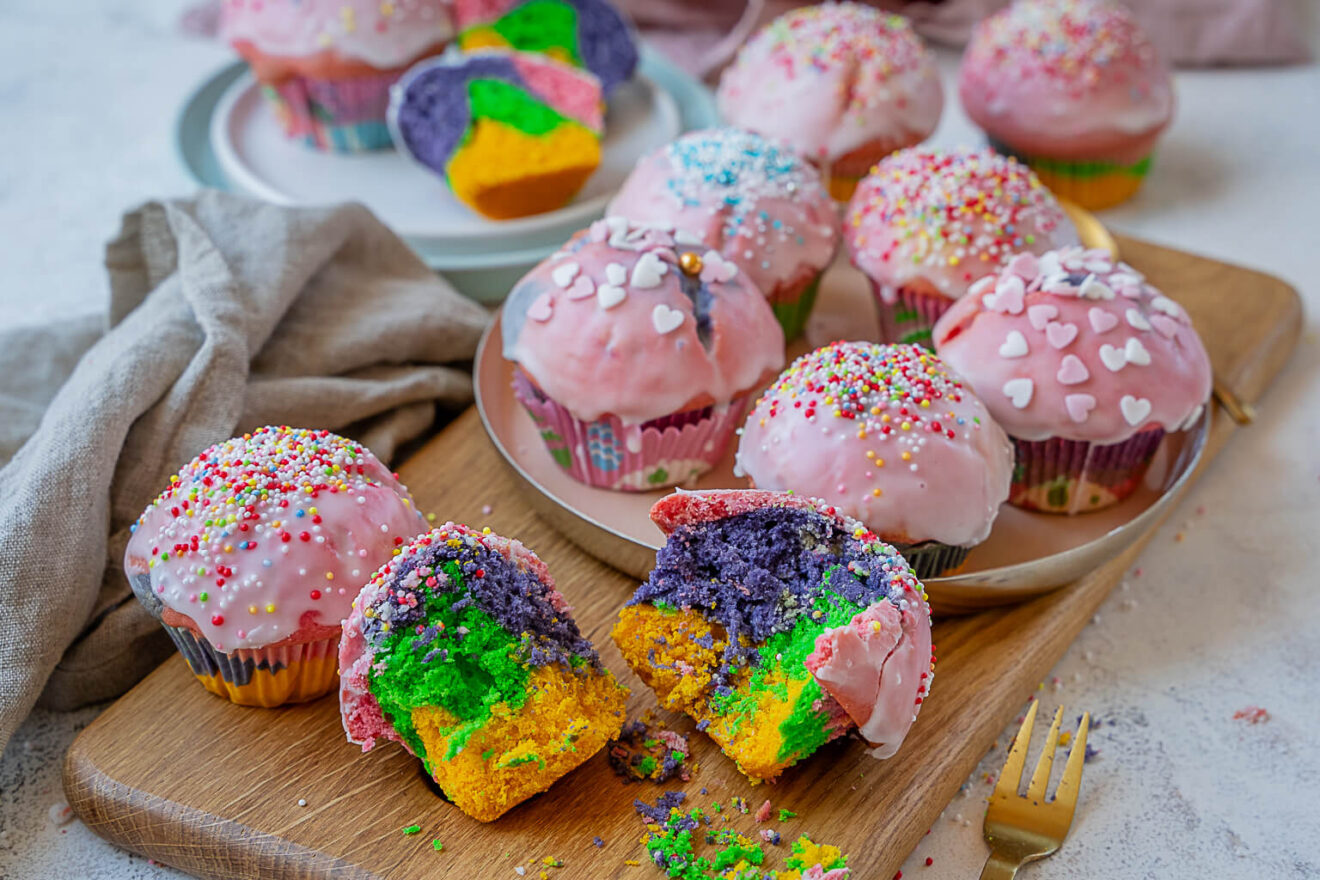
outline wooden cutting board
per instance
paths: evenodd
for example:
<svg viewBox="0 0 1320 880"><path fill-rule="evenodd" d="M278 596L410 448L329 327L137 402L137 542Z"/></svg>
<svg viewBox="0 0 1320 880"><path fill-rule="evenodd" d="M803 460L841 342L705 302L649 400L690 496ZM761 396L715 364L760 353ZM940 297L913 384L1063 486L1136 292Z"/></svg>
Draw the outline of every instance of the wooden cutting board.
<svg viewBox="0 0 1320 880"><path fill-rule="evenodd" d="M115 844L205 878L515 877L514 868L536 858L526 876L538 877L543 856L564 862L548 871L553 880L658 877L638 840L643 829L632 807L633 798L656 799L661 787L620 782L601 753L544 793L487 826L469 819L433 793L415 761L391 743L365 755L344 740L334 697L278 711L236 707L203 691L177 655L109 708L70 747L63 772L69 804L89 827ZM1022 605L936 622L939 662L933 691L902 749L891 761L874 761L855 743L833 743L771 785L751 786L707 738L695 733L691 740L699 770L685 788L690 806L742 795L753 808L767 798L799 815L776 826L789 841L804 831L843 848L858 878L889 880L991 744L1069 645L1143 547L1150 534L1123 555L1070 587ZM625 667L608 635L618 609L636 586L632 580L582 553L524 506L471 409L400 468L422 509L522 539L545 559L605 662L631 687L630 714L654 707L654 697ZM1287 359L1302 325L1300 301L1292 288L1270 276L1145 243L1120 239L1123 256L1188 308L1221 377L1245 401L1257 400ZM1226 413L1218 411L1201 466L1202 472L1236 430ZM787 847L768 847L768 866L778 866ZM734 815L731 824L746 832L755 828L750 816ZM675 719L676 730L692 732L691 722ZM409 837L401 830L415 823L421 831Z"/></svg>

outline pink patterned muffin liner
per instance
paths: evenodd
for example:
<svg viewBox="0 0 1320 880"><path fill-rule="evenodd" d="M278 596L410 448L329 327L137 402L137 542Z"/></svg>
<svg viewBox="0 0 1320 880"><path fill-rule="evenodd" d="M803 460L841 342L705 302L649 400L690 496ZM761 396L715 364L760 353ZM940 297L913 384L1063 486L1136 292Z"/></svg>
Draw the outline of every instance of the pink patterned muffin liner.
<svg viewBox="0 0 1320 880"><path fill-rule="evenodd" d="M291 77L274 84L263 84L263 92L271 103L287 136L304 142L309 146L326 151L350 153L389 148L392 142L386 122L390 88L399 78L399 73L382 73L374 75L332 80Z"/></svg>
<svg viewBox="0 0 1320 880"><path fill-rule="evenodd" d="M1128 497L1140 484L1165 434L1163 428L1151 428L1138 432L1126 441L1113 444L1099 444L1055 438L1039 441L1029 441L1013 438L1016 458L1009 502L1022 508L1044 512L1073 514L1103 509Z"/></svg>
<svg viewBox="0 0 1320 880"><path fill-rule="evenodd" d="M872 281L872 289L879 309L881 342L917 344L932 348L932 330L936 322L953 303L953 299L908 287L896 288L896 301L892 303L886 301L879 283Z"/></svg>
<svg viewBox="0 0 1320 880"><path fill-rule="evenodd" d="M614 415L588 422L577 418L542 393L520 370L515 372L513 386L515 395L532 418L554 461L574 478L591 486L626 491L648 491L690 482L707 471L722 458L751 401L745 393L729 403L678 413L638 425L626 425Z"/></svg>

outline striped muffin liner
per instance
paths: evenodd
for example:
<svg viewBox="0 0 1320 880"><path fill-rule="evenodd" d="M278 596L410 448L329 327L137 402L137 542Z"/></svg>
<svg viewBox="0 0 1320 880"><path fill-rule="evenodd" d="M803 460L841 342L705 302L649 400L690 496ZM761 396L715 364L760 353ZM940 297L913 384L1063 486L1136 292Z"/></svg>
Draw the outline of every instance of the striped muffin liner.
<svg viewBox="0 0 1320 880"><path fill-rule="evenodd" d="M386 121L391 86L399 77L399 73L382 73L374 75L332 80L290 77L276 83L263 84L262 91L271 103L287 136L316 149L329 152L352 153L386 149L393 145Z"/></svg>
<svg viewBox="0 0 1320 880"><path fill-rule="evenodd" d="M946 297L909 287L888 288L872 279L871 284L878 309L880 322L880 342L916 344L933 349L932 330L939 318L950 308L954 301ZM892 303L887 301L884 293L886 289L893 290L896 299Z"/></svg>
<svg viewBox="0 0 1320 880"><path fill-rule="evenodd" d="M206 638L198 636L186 628L165 625L165 629L187 662L195 677L210 691L239 705L269 707L315 699L331 691L336 683L339 636L271 647L238 650L226 653L215 649Z"/></svg>
<svg viewBox="0 0 1320 880"><path fill-rule="evenodd" d="M1009 502L1021 508L1043 512L1073 514L1103 509L1119 502L1131 495L1140 484L1165 434L1163 428L1152 428L1137 432L1128 440L1113 444L1096 444L1054 437L1043 441L1029 441L1013 438L1016 457Z"/></svg>
<svg viewBox="0 0 1320 880"><path fill-rule="evenodd" d="M540 391L521 370L517 370L513 384L515 395L533 420L553 460L572 477L590 486L627 491L647 491L688 483L712 468L723 456L750 403L750 395L742 395L727 404L680 412L638 425L626 425L614 415L591 421L580 420Z"/></svg>
<svg viewBox="0 0 1320 880"><path fill-rule="evenodd" d="M937 577L962 565L970 551L970 547L955 546L933 541L927 541L911 545L895 545L895 547L910 565L919 580Z"/></svg>

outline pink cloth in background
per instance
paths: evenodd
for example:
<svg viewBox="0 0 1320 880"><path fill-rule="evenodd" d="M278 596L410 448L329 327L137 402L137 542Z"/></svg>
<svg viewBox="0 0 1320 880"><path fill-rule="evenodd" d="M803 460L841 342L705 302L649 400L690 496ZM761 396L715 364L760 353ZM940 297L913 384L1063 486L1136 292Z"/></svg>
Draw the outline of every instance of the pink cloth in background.
<svg viewBox="0 0 1320 880"><path fill-rule="evenodd" d="M1298 5L1308 0L1141 0L1127 4L1168 59L1182 66L1277 64L1309 61L1310 53L1300 34ZM783 0L615 0L637 23L652 44L685 68L704 77L728 63L737 47L753 30L786 11L806 3ZM964 44L974 23L1009 4L1009 0L870 0L874 6L897 11L912 19L918 31L930 41L951 45Z"/></svg>

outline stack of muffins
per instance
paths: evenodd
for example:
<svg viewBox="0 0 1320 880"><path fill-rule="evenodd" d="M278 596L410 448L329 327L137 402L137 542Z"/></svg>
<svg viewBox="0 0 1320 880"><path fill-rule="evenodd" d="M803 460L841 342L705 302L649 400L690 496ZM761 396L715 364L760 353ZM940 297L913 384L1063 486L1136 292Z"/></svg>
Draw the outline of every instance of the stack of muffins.
<svg viewBox="0 0 1320 880"><path fill-rule="evenodd" d="M559 468L600 492L669 490L710 472L737 436L736 473L743 486L658 496L650 516L666 537L651 574L621 610L612 635L628 665L666 707L690 716L753 781L773 779L835 738L860 739L877 758L895 754L931 690L934 656L924 580L956 569L991 530L1004 501L1037 512L1077 514L1113 505L1134 491L1165 434L1196 425L1210 392L1210 363L1184 309L1106 251L1085 249L1048 186L1098 200L1115 199L1167 120L1168 94L1157 59L1124 14L1098 0L1023 0L981 27L964 63L961 94L999 150L938 151L915 145L933 129L943 100L927 54L904 21L849 2L792 13L753 39L720 85L732 126L690 133L640 160L603 219L580 231L512 288L501 315L503 354L514 366L513 390ZM136 596L160 620L205 688L240 705L268 707L318 698L338 686L343 729L362 749L397 741L464 813L490 822L589 759L623 728L626 691L578 628L545 563L520 542L451 522L429 529L405 487L363 446L328 432L269 426L212 446L184 467L139 519L124 564ZM423 62L396 89L395 136L480 210L499 217L568 197L601 118L599 96L628 77L637 58L621 18L597 1L459 2L454 7L463 56ZM294 17L291 7L229 0L229 28L281 104L290 132L328 148L374 145L381 84L449 38L450 20L422 0L338 13L334 28L319 3L300 8L329 37L293 41L312 58L279 61L269 36ZM801 333L841 238L876 294L882 339L834 342L786 364L786 343ZM545 148L558 157L544 178L481 168L482 157ZM1068 121L1040 139L1024 101ZM841 223L833 195L852 194Z"/></svg>

